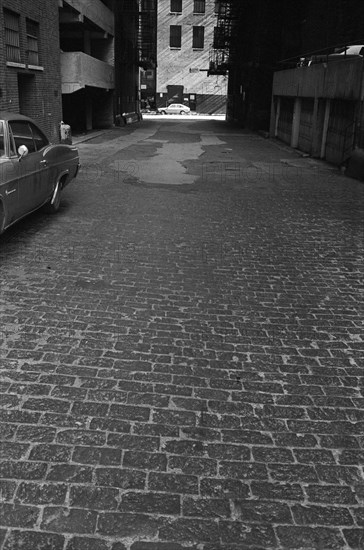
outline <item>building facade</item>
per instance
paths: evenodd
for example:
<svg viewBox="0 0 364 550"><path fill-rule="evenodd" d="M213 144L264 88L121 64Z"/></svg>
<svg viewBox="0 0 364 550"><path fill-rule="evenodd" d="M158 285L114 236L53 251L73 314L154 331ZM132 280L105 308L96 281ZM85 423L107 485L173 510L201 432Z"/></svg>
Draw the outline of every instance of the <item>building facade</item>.
<svg viewBox="0 0 364 550"><path fill-rule="evenodd" d="M59 51L58 5L56 1L31 0L2 0L0 11L0 110L6 110L27 115L34 119L47 134L52 141L59 141L59 125L62 118L61 86Z"/></svg>
<svg viewBox="0 0 364 550"><path fill-rule="evenodd" d="M115 26L113 0L58 0L59 10L60 58L61 70L63 115L64 121L77 131L109 127L114 123L114 100L115 80L114 57L114 45Z"/></svg>
<svg viewBox="0 0 364 550"><path fill-rule="evenodd" d="M157 27L157 60L156 93L156 107L162 107L174 102L185 104L198 113L225 113L227 86L227 75L209 75L208 71L214 40L214 31L217 19L215 0L158 0Z"/></svg>

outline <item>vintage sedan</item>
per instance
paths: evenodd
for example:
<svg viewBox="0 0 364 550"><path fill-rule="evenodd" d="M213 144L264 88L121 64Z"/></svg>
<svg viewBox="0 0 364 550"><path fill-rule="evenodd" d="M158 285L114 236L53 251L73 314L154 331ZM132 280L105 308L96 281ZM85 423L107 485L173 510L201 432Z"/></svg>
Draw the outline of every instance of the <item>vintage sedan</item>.
<svg viewBox="0 0 364 550"><path fill-rule="evenodd" d="M51 144L48 139L34 121L27 117L13 113L0 111L0 234L10 226L25 216L43 206L50 212L56 212L60 205L62 189L76 176L80 167L78 151L76 147L64 144Z"/></svg>

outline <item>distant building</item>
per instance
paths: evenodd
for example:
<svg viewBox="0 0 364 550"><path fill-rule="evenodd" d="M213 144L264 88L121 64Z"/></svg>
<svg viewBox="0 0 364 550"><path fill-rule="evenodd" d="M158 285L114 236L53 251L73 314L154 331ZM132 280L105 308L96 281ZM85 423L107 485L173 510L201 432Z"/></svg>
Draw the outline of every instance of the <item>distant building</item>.
<svg viewBox="0 0 364 550"><path fill-rule="evenodd" d="M114 63L114 42L115 26L113 6L113 0L59 0L59 17L63 115L63 120L75 130L88 130L95 128L110 127L114 122L114 90L115 86Z"/></svg>
<svg viewBox="0 0 364 550"><path fill-rule="evenodd" d="M7 110L23 114L35 119L53 141L59 141L59 124L62 118L61 103L61 87L59 55L58 8L57 2L40 0L2 0L0 11L0 110Z"/></svg>
<svg viewBox="0 0 364 550"><path fill-rule="evenodd" d="M217 21L215 0L158 0L157 27L157 52L156 103L157 107L165 106L173 102L184 103L197 113L225 113L227 86L227 75L217 75L208 76L208 72L214 37L214 29ZM153 75L149 73L151 80Z"/></svg>

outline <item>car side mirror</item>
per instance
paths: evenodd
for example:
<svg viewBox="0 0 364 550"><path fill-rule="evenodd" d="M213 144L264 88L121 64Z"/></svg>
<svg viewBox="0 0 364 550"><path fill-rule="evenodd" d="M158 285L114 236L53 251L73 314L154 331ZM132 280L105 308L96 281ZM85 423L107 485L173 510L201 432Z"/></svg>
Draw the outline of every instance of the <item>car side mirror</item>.
<svg viewBox="0 0 364 550"><path fill-rule="evenodd" d="M20 145L18 149L19 161L29 153L28 148L24 145Z"/></svg>

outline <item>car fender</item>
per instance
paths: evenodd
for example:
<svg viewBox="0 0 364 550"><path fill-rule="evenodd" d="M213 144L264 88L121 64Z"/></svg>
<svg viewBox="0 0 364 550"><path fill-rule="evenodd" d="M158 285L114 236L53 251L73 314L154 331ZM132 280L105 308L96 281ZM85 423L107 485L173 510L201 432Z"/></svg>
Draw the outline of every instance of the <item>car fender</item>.
<svg viewBox="0 0 364 550"><path fill-rule="evenodd" d="M57 179L55 184L54 191L56 190L58 183L61 183L61 188L64 188L69 182L71 180L70 173L69 169L66 169L62 171L57 175ZM61 181L64 177L64 181L63 182Z"/></svg>

